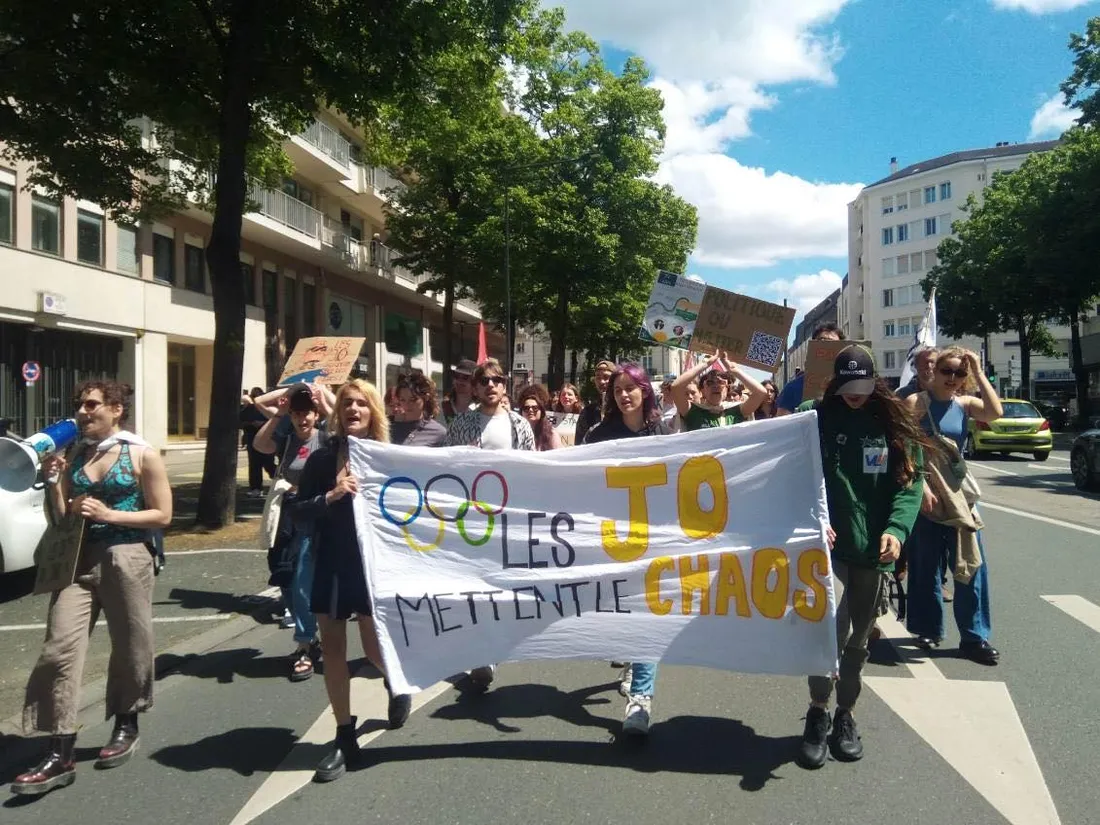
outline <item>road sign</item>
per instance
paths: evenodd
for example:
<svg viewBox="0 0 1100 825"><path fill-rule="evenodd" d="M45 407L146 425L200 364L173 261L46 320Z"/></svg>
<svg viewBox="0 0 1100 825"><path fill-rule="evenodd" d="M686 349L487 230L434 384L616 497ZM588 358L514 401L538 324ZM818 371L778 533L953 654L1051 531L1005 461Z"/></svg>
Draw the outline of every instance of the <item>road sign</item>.
<svg viewBox="0 0 1100 825"><path fill-rule="evenodd" d="M22 376L29 386L34 383L41 377L42 371L40 364L35 361L27 361L22 366Z"/></svg>

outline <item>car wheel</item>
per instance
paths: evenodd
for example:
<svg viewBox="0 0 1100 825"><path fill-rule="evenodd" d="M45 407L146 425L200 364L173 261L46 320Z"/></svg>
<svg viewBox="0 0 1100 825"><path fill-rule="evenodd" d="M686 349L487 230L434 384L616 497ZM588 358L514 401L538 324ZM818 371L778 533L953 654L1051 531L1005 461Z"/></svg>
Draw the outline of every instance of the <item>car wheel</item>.
<svg viewBox="0 0 1100 825"><path fill-rule="evenodd" d="M973 435L968 434L965 441L963 453L965 458L970 459L978 458L978 452L975 446Z"/></svg>
<svg viewBox="0 0 1100 825"><path fill-rule="evenodd" d="M1033 453L1034 461L1043 462L1047 461L1050 455L1050 451L1037 451Z"/></svg>
<svg viewBox="0 0 1100 825"><path fill-rule="evenodd" d="M1096 480L1088 463L1088 456L1083 448L1078 447L1074 449L1071 455L1071 474L1075 485L1079 490L1086 491L1091 489L1096 485Z"/></svg>

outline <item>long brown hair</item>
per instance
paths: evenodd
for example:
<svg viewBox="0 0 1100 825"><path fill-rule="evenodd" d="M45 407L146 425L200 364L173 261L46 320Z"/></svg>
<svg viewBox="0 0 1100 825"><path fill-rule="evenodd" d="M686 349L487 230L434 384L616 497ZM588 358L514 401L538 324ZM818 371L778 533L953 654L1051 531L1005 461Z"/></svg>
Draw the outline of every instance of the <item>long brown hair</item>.
<svg viewBox="0 0 1100 825"><path fill-rule="evenodd" d="M521 390L517 400L516 409L522 416L522 407L529 398L535 400L539 406L541 414L539 421L531 425L535 437L536 449L541 452L552 448L553 426L547 416L549 401L549 395L545 387L541 385L530 385Z"/></svg>

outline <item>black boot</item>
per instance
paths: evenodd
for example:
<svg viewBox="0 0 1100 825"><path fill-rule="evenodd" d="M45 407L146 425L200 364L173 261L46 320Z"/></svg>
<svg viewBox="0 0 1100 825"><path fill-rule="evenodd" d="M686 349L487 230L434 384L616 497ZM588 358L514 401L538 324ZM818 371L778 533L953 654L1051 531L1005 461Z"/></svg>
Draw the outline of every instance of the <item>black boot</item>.
<svg viewBox="0 0 1100 825"><path fill-rule="evenodd" d="M331 750L321 761L315 770L314 781L319 782L329 782L340 778L346 771L349 766L353 768L359 764L361 757L361 753L357 740L356 733L357 719L353 716L347 725L337 725L335 740Z"/></svg>
<svg viewBox="0 0 1100 825"><path fill-rule="evenodd" d="M838 708L834 718L833 732L830 738L830 743L834 757L838 760L850 762L860 760L863 755L863 748L855 721L850 709Z"/></svg>
<svg viewBox="0 0 1100 825"><path fill-rule="evenodd" d="M139 741L138 728L138 713L133 713L116 715L115 725L111 738L106 746L100 750L96 763L96 767L104 769L116 767L126 763L134 754L138 748Z"/></svg>
<svg viewBox="0 0 1100 825"><path fill-rule="evenodd" d="M70 786L75 780L75 761L73 756L76 734L50 736L49 749L44 759L34 768L16 777L9 788L13 794L31 796L44 794L55 788Z"/></svg>
<svg viewBox="0 0 1100 825"><path fill-rule="evenodd" d="M802 767L809 769L819 768L825 763L827 756L827 739L830 727L830 718L828 710L817 706L811 706L807 712L803 738L801 743L797 760Z"/></svg>
<svg viewBox="0 0 1100 825"><path fill-rule="evenodd" d="M393 694L388 679L384 679L384 685L389 695L388 708L388 724L390 729L397 729L403 727L409 717L411 710L411 694Z"/></svg>

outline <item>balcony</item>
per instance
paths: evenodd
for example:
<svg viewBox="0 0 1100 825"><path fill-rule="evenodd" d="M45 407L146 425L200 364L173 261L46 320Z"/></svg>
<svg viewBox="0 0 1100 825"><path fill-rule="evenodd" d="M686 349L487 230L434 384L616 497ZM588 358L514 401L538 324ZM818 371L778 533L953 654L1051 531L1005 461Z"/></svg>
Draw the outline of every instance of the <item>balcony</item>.
<svg viewBox="0 0 1100 825"><path fill-rule="evenodd" d="M290 138L286 144L287 153L299 174L308 179L320 182L337 182L345 180L352 175L351 143L336 130L321 121L316 120L301 133Z"/></svg>
<svg viewBox="0 0 1100 825"><path fill-rule="evenodd" d="M249 184L248 198L259 206L256 212L283 226L303 234L314 240L321 241L324 216L320 211L281 191L267 188L255 180Z"/></svg>

